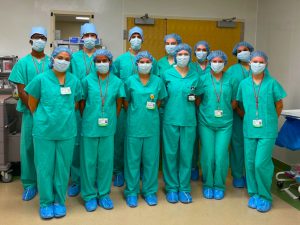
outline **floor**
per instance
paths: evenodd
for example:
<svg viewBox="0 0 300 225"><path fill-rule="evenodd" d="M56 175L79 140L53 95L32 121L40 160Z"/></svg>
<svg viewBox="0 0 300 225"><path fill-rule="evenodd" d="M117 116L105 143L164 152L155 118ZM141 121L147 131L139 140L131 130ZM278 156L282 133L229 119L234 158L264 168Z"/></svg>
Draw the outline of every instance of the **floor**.
<svg viewBox="0 0 300 225"><path fill-rule="evenodd" d="M28 203L21 200L22 187L19 179L15 179L12 183L5 184L0 182L0 225L25 225L44 224L85 225L94 224L117 225L121 224L140 225L157 224L161 225L166 224L170 225L181 224L187 225L192 224L223 225L274 225L278 224L285 225L296 225L300 219L300 212L279 198L274 196L273 208L270 212L263 214L247 207L247 202L248 198L245 189L233 189L231 185L231 180L228 178L227 185L228 189L225 198L221 201L203 199L201 192L201 182L192 182L192 189L193 203L188 205L178 203L173 205L168 203L164 198L163 185L162 179L160 177L160 189L158 193L159 202L157 206L153 207L147 206L143 199L139 197L139 207L132 209L126 206L122 193L123 188L112 188L111 196L114 201L115 207L113 210L107 211L99 207L95 212L87 213L83 207L83 203L80 197L68 198L66 203L68 211L66 217L59 219L54 219L47 221L42 221L39 216L38 212L39 206L37 197Z"/></svg>

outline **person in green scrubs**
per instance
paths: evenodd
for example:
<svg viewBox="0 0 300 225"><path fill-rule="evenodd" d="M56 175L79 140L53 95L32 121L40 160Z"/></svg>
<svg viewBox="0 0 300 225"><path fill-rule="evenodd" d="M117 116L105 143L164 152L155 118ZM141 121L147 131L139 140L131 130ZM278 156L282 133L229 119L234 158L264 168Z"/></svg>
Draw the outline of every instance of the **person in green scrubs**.
<svg viewBox="0 0 300 225"><path fill-rule="evenodd" d="M196 97L199 96L199 76L195 71L190 69L189 64L191 60L191 55L192 51L190 46L182 43L176 46L174 54L176 66L169 69L163 73L162 78L167 88L168 96L164 103L163 132L163 173L165 184L167 202L176 203L179 201L186 204L192 202L191 189L190 183L193 148L195 139L196 127Z"/></svg>
<svg viewBox="0 0 300 225"><path fill-rule="evenodd" d="M157 205L157 198L156 193L158 189L159 150L160 143L159 132L160 123L159 114L159 109L161 101L167 96L167 93L164 84L160 78L152 73L152 64L154 59L150 53L146 51L142 51L137 54L135 60L138 69L137 73L127 79L125 83L126 98L125 107L127 110L127 136L125 152L125 172L126 188L124 193L128 207L136 207L138 204L140 169L141 162L143 165L142 190L142 194L146 202L150 206Z"/></svg>
<svg viewBox="0 0 300 225"><path fill-rule="evenodd" d="M201 77L201 84L200 88L201 94L201 103L199 107L199 113L198 117L201 148L201 163L203 179L203 196L208 199L213 199L220 200L224 198L227 173L228 173L229 161L229 154L228 150L232 132L233 112L237 104L236 99L238 84L228 73L223 71L224 67L227 62L227 55L223 52L218 50L210 53L207 58L211 66L211 70Z"/></svg>
<svg viewBox="0 0 300 225"><path fill-rule="evenodd" d="M244 111L241 104L238 104L236 109L234 110L233 117L233 121L231 143L230 160L231 174L233 178L233 186L236 188L244 188L246 184L245 185L244 156L244 139L242 129L243 131L243 121ZM238 62L230 67L227 71L239 84L245 78L249 77L250 71L250 67L249 62L251 53L254 49L252 45L247 42L244 41L237 43L233 49L232 54L238 58Z"/></svg>
<svg viewBox="0 0 300 225"><path fill-rule="evenodd" d="M95 46L98 35L95 25L92 23L84 23L81 27L80 35L83 41L83 49L73 54L70 69L72 73L80 80L81 80L91 73L95 73L96 71L93 59L93 55L96 50ZM70 185L68 189L68 195L71 197L77 196L80 192L80 153L81 131L81 116L79 110L77 110L76 113L78 132L77 138L76 139L73 157L71 169L71 181Z"/></svg>
<svg viewBox="0 0 300 225"><path fill-rule="evenodd" d="M128 39L131 46L127 52L121 55L114 61L113 66L113 70L114 74L120 78L124 83L131 75L138 73L137 66L135 60L136 55L141 51L142 45L144 38L143 30L139 27L135 26L129 30ZM126 120L127 114L123 107L118 118L117 126L117 130L115 136L115 142L114 165L114 186L120 187L124 185L124 147L126 146L125 142L126 130ZM155 59L153 59L152 66L152 73L157 75L157 63Z"/></svg>
<svg viewBox="0 0 300 225"><path fill-rule="evenodd" d="M110 51L102 49L96 51L93 56L94 61L97 72L92 72L82 80L83 100L80 105L80 109L82 113L82 146L80 154L81 184L81 195L85 203L85 207L88 212L96 210L97 206L97 199L100 206L106 209L112 209L114 205L109 195L111 186L113 171L114 139L114 135L116 131L117 117L121 109L122 104L122 100L125 96L125 92L123 83L120 79L110 72L112 67L112 61L113 57Z"/></svg>
<svg viewBox="0 0 300 225"><path fill-rule="evenodd" d="M29 42L32 48L31 53L22 58L15 64L9 77L9 81L17 85L19 95L19 99L17 105L17 110L22 113L21 140L20 147L21 169L21 181L24 189L22 198L24 201L28 201L34 198L37 193L37 186L36 169L34 163L34 150L32 132L33 122L32 116L28 107L28 96L24 89L31 81L35 76L48 70L49 61L49 57L43 52L46 45L47 37L47 32L45 28L41 27L33 27L30 34L30 40Z"/></svg>
<svg viewBox="0 0 300 225"><path fill-rule="evenodd" d="M199 77L200 77L209 71L210 71L210 66L208 62L207 57L210 52L210 48L208 43L205 41L198 41L194 47L194 53L196 57L196 61L190 64L191 69L195 70L198 73ZM199 180L199 163L200 155L199 157L200 151L200 145L199 132L198 134L199 129L197 125L196 134L194 149L192 161L192 165L191 180L195 181Z"/></svg>
<svg viewBox="0 0 300 225"><path fill-rule="evenodd" d="M237 95L237 100L242 103L245 111L243 122L244 143L245 155L245 163L247 186L247 190L250 197L248 203L248 207L255 209L260 212L266 212L270 210L272 206L271 184L274 171L274 166L272 160L272 154L275 142L278 132L278 119L283 108L283 103L282 99L286 97L286 93L277 80L272 77L267 69L268 61L267 55L261 51L253 51L250 57L250 65L251 73L249 77L243 80L240 84Z"/></svg>
<svg viewBox="0 0 300 225"><path fill-rule="evenodd" d="M75 109L82 98L82 91L80 82L74 75L67 71L70 65L71 51L65 47L56 47L51 56L51 61L49 65L51 69L34 78L25 89L29 96L28 104L33 116L33 135L35 151L34 158L37 174L37 181L40 199L40 215L42 219L49 219L55 217L62 217L66 215L66 210L65 203L71 163L74 149L75 139L77 132Z"/></svg>

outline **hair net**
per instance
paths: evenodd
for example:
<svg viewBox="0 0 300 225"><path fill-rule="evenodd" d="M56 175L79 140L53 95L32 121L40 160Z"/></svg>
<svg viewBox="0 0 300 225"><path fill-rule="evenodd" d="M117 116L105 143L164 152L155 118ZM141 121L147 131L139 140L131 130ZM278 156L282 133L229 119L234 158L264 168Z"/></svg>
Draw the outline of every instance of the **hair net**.
<svg viewBox="0 0 300 225"><path fill-rule="evenodd" d="M168 39L172 38L176 40L177 42L177 44L181 44L182 43L182 39L178 34L172 33L173 34L169 34L165 35L164 40L165 43Z"/></svg>
<svg viewBox="0 0 300 225"><path fill-rule="evenodd" d="M251 53L250 57L250 61L255 57L260 57L265 58L263 59L267 62L265 63L268 63L268 56L264 53L266 52L260 51L255 51Z"/></svg>
<svg viewBox="0 0 300 225"><path fill-rule="evenodd" d="M213 51L208 55L207 59L210 63L214 58L218 57L220 58L225 62L223 63L227 64L228 60L227 56L224 52L220 50L215 50L217 51Z"/></svg>
<svg viewBox="0 0 300 225"><path fill-rule="evenodd" d="M199 45L201 45L205 46L206 50L207 50L207 54L211 53L210 52L210 48L208 42L204 41L199 41L199 43L198 41L194 47L194 53L195 53Z"/></svg>
<svg viewBox="0 0 300 225"><path fill-rule="evenodd" d="M113 56L111 52L109 50L105 49L99 49L95 51L93 55L93 59L95 63L96 59L96 57L99 56L106 56L112 63L113 59Z"/></svg>
<svg viewBox="0 0 300 225"><path fill-rule="evenodd" d="M85 34L91 33L94 34L96 34L98 37L98 33L97 33L95 25L92 23L86 23L81 26L80 34L82 38Z"/></svg>
<svg viewBox="0 0 300 225"><path fill-rule="evenodd" d="M232 54L236 56L237 54L238 49L239 47L244 46L248 48L250 52L253 52L254 48L251 44L245 41L243 41L238 43L237 43L233 49Z"/></svg>
<svg viewBox="0 0 300 225"><path fill-rule="evenodd" d="M38 26L40 27L32 27L30 35L30 39L34 34L40 34L46 37L47 37L47 31L44 27Z"/></svg>
<svg viewBox="0 0 300 225"><path fill-rule="evenodd" d="M140 34L141 37L144 42L144 38L143 31L140 27L136 26L134 27L129 30L128 39L129 42L131 38L131 36L135 33L136 33Z"/></svg>
<svg viewBox="0 0 300 225"><path fill-rule="evenodd" d="M58 46L60 47L56 47L53 51L51 55L49 67L50 69L53 68L53 64L54 60L55 57L62 52L67 52L69 54L70 58L72 57L72 53L70 49L66 47L62 46Z"/></svg>
<svg viewBox="0 0 300 225"><path fill-rule="evenodd" d="M142 51L138 53L135 58L135 62L138 63L139 60L143 58L147 58L151 60L152 63L154 59L152 55L147 51Z"/></svg>

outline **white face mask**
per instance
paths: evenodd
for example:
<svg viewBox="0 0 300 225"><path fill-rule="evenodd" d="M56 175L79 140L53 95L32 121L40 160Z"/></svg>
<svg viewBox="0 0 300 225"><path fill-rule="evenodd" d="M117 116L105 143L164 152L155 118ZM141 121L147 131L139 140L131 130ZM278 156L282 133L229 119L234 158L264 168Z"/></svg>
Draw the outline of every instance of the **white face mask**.
<svg viewBox="0 0 300 225"><path fill-rule="evenodd" d="M249 62L250 60L250 53L251 55L250 51L243 51L239 53L238 52L237 57L238 59L243 62Z"/></svg>
<svg viewBox="0 0 300 225"><path fill-rule="evenodd" d="M44 50L46 45L46 41L45 41L41 39L32 39L32 49L33 49L38 52L42 52Z"/></svg>
<svg viewBox="0 0 300 225"><path fill-rule="evenodd" d="M149 74L152 68L152 63L138 63L138 72L141 74Z"/></svg>
<svg viewBox="0 0 300 225"><path fill-rule="evenodd" d="M252 63L254 62L250 63L250 67L253 75L257 75L262 73L262 71L263 73L266 67L266 64L257 62L258 63Z"/></svg>
<svg viewBox="0 0 300 225"><path fill-rule="evenodd" d="M110 66L109 62L104 63L102 62L100 63L95 63L95 65L97 69L97 71L101 74L105 74L109 72Z"/></svg>
<svg viewBox="0 0 300 225"><path fill-rule="evenodd" d="M136 50L140 50L142 42L142 40L140 38L136 37L135 38L131 38L130 40L131 46L132 49L138 51Z"/></svg>
<svg viewBox="0 0 300 225"><path fill-rule="evenodd" d="M211 68L215 73L219 73L224 69L224 65L226 64L222 63L216 62L217 63L211 62Z"/></svg>
<svg viewBox="0 0 300 225"><path fill-rule="evenodd" d="M179 56L176 56L177 66L181 67L182 68L187 66L189 62L190 58L190 56L188 55L183 55Z"/></svg>
<svg viewBox="0 0 300 225"><path fill-rule="evenodd" d="M165 49L168 55L173 55L176 47L176 45L165 45Z"/></svg>
<svg viewBox="0 0 300 225"><path fill-rule="evenodd" d="M198 60L198 61L202 62L206 60L207 54L207 52L205 51L196 51L196 56Z"/></svg>
<svg viewBox="0 0 300 225"><path fill-rule="evenodd" d="M83 39L84 43L84 47L88 49L93 49L95 47L96 39L92 37L87 37Z"/></svg>
<svg viewBox="0 0 300 225"><path fill-rule="evenodd" d="M69 69L70 62L65 60L61 60L56 58L54 60L53 67L56 71L60 72L64 72L67 71L68 67Z"/></svg>

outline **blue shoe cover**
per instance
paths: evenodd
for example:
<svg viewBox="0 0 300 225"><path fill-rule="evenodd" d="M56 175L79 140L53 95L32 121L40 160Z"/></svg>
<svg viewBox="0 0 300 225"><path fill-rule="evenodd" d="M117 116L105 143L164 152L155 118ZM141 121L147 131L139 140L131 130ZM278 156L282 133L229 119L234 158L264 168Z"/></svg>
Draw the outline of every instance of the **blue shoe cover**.
<svg viewBox="0 0 300 225"><path fill-rule="evenodd" d="M177 203L178 201L178 193L176 192L168 192L166 195L166 200L170 203Z"/></svg>
<svg viewBox="0 0 300 225"><path fill-rule="evenodd" d="M96 210L97 208L97 202L96 198L94 198L90 200L85 202L85 207L86 211L91 212Z"/></svg>
<svg viewBox="0 0 300 225"><path fill-rule="evenodd" d="M271 210L272 206L272 203L269 201L261 198L258 200L257 207L257 211L261 212L265 213L263 212L269 212L267 211Z"/></svg>
<svg viewBox="0 0 300 225"><path fill-rule="evenodd" d="M65 205L60 204L56 203L55 203L53 207L54 207L54 216L57 218L64 217L66 214L66 209Z"/></svg>
<svg viewBox="0 0 300 225"><path fill-rule="evenodd" d="M189 192L185 192L181 191L179 193L179 201L182 203L187 204L192 203L192 197L190 193Z"/></svg>
<svg viewBox="0 0 300 225"><path fill-rule="evenodd" d="M156 195L149 195L145 197L145 199L146 203L150 206L154 206L157 205L158 202L157 197Z"/></svg>
<svg viewBox="0 0 300 225"><path fill-rule="evenodd" d="M244 188L245 186L245 182L244 178L233 178L233 186L236 188Z"/></svg>
<svg viewBox="0 0 300 225"><path fill-rule="evenodd" d="M80 185L74 183L70 185L68 189L68 195L69 197L73 197L77 196L80 192Z"/></svg>
<svg viewBox="0 0 300 225"><path fill-rule="evenodd" d="M138 203L137 198L137 196L129 196L126 198L126 202L129 207L133 208L137 207Z"/></svg>
<svg viewBox="0 0 300 225"><path fill-rule="evenodd" d="M114 206L113 202L109 196L106 196L100 199L99 200L99 205L103 208L109 210L114 208Z"/></svg>
<svg viewBox="0 0 300 225"><path fill-rule="evenodd" d="M220 190L214 189L214 199L218 200L222 200L224 197L225 192L222 190Z"/></svg>
<svg viewBox="0 0 300 225"><path fill-rule="evenodd" d="M51 206L42 207L41 206L39 211L40 213L40 217L43 219L50 219L54 217L54 210L53 205L49 205Z"/></svg>
<svg viewBox="0 0 300 225"><path fill-rule="evenodd" d="M122 187L123 186L125 181L124 182L124 177L123 173L119 173L115 175L114 180L114 186L118 187Z"/></svg>
<svg viewBox="0 0 300 225"><path fill-rule="evenodd" d="M203 194L204 198L208 199L212 199L214 196L213 189L211 188L203 188Z"/></svg>
<svg viewBox="0 0 300 225"><path fill-rule="evenodd" d="M22 199L25 201L29 201L33 199L35 197L37 193L37 188L35 187L29 187L25 189L23 193Z"/></svg>
<svg viewBox="0 0 300 225"><path fill-rule="evenodd" d="M258 208L257 207L257 204L259 200L259 196L255 195L253 195L253 196L249 198L248 203L248 207L254 209Z"/></svg>
<svg viewBox="0 0 300 225"><path fill-rule="evenodd" d="M197 168L192 168L191 173L191 180L194 181L198 181L199 179L199 169Z"/></svg>

